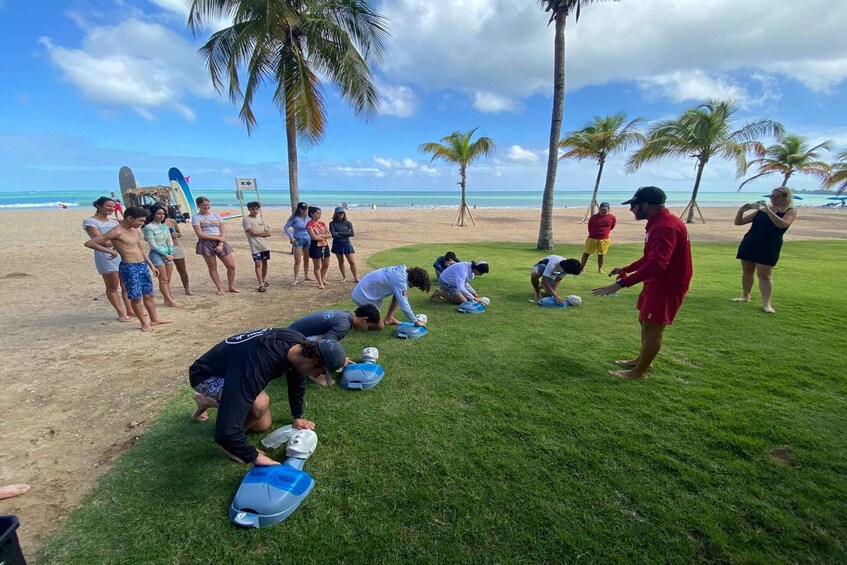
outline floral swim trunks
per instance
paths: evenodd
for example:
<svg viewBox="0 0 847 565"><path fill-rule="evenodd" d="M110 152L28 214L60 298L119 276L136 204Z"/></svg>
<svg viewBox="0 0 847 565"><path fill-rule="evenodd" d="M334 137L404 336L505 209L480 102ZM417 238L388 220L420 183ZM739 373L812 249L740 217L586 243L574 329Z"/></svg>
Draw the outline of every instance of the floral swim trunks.
<svg viewBox="0 0 847 565"><path fill-rule="evenodd" d="M135 300L139 299L144 295L153 295L153 285L149 270L146 262L134 263L129 263L121 262L119 266L119 273L122 284L126 290L127 296L130 300Z"/></svg>

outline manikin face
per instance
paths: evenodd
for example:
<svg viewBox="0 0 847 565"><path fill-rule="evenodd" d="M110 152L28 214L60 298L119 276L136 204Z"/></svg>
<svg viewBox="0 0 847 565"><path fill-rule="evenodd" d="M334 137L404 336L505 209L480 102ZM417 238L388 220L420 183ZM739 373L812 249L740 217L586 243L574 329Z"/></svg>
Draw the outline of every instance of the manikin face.
<svg viewBox="0 0 847 565"><path fill-rule="evenodd" d="M154 221L158 223L163 223L166 217L166 214L164 210L160 208L158 208L154 216Z"/></svg>
<svg viewBox="0 0 847 565"><path fill-rule="evenodd" d="M211 208L211 206L210 202L206 201L205 201L198 205L198 210L199 210L201 214L208 214Z"/></svg>

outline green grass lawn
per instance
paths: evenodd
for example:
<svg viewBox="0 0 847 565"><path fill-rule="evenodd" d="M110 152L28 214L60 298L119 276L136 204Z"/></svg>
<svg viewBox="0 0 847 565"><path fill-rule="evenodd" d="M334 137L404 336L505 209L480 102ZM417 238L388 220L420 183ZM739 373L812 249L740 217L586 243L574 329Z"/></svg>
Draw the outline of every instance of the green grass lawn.
<svg viewBox="0 0 847 565"><path fill-rule="evenodd" d="M412 289L412 307L429 316L430 335L416 341L393 340L391 332L350 334L343 342L352 358L369 345L378 346L386 376L376 389L357 393L309 386L305 416L318 424L319 446L305 467L318 481L312 494L289 520L264 530L241 530L228 522L228 506L247 468L230 462L214 445L211 424L192 423L188 388L100 483L40 552L46 562L105 563L542 562L844 562L847 551L847 387L845 383L847 319L847 242L790 242L776 271L775 316L762 313L755 288L753 304L729 303L739 292L740 269L733 244L694 244L695 272L692 288L647 382L626 382L607 377L613 359L635 355L639 344L635 287L615 297L593 298L589 290L609 280L589 270L578 278L566 277L561 289L583 296L583 306L560 311L530 305L529 269L543 255L527 245L493 243L451 246L461 258L486 258L493 272L475 280L476 289L493 300L486 314L466 317ZM373 257L374 267L402 263L427 267L446 247L427 245L392 250ZM284 378L268 387L278 425L288 422ZM614 245L608 268L628 263L640 255L641 245ZM560 246L557 253L579 257L580 246Z"/></svg>

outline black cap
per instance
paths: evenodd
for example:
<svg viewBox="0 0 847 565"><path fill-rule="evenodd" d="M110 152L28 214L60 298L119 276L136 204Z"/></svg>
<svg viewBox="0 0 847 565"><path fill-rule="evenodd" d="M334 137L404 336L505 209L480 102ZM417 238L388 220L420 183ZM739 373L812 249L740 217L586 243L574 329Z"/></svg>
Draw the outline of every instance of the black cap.
<svg viewBox="0 0 847 565"><path fill-rule="evenodd" d="M610 208L610 203L605 201L599 204L599 208Z"/></svg>
<svg viewBox="0 0 847 565"><path fill-rule="evenodd" d="M344 367L347 356L342 346L337 341L328 339L323 339L318 342L319 351L326 371L325 377L327 386L332 382L331 373L336 371Z"/></svg>
<svg viewBox="0 0 847 565"><path fill-rule="evenodd" d="M645 203L653 205L663 205L666 200L666 193L661 189L654 186L645 186L638 188L632 198L620 204L624 205L628 205Z"/></svg>

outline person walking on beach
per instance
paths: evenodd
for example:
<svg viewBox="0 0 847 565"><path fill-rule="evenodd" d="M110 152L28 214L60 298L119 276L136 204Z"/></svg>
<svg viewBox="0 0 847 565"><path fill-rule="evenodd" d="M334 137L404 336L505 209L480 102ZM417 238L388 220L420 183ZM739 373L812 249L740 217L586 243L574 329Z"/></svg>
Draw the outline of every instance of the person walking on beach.
<svg viewBox="0 0 847 565"><path fill-rule="evenodd" d="M470 281L476 276L485 274L489 272L489 265L486 261L457 262L444 270L439 279L439 287L432 296L443 298L456 304L461 304L467 301L476 301L480 298L474 288L470 285Z"/></svg>
<svg viewBox="0 0 847 565"><path fill-rule="evenodd" d="M140 229L145 223L149 213L145 207L129 207L124 214L124 218L120 224L106 232L85 242L86 247L100 251L114 257L120 254L119 276L130 300L131 306L142 327L143 332L152 332L155 325L171 323L171 320L159 319L153 294L153 286L150 272L157 277L158 271L144 252L141 243L142 238ZM149 322L144 313L145 308L149 317Z"/></svg>
<svg viewBox="0 0 847 565"><path fill-rule="evenodd" d="M307 231L310 238L309 257L313 260L315 277L318 283L318 288L325 289L326 281L325 277L327 273L330 261L330 253L328 240L331 236L325 223L320 220L323 211L317 207L308 207L308 213L310 220L307 224Z"/></svg>
<svg viewBox="0 0 847 565"><path fill-rule="evenodd" d="M579 260L573 259L567 259L558 255L549 255L536 263L531 270L531 281L535 294L536 301L541 299L542 290L549 296L553 296L559 306L564 303L564 299L558 294L558 289L562 280L566 274L570 274L576 276L582 272L582 265Z"/></svg>
<svg viewBox="0 0 847 565"><path fill-rule="evenodd" d="M270 399L265 389L271 380L286 376L290 414L294 428L315 430L315 423L304 418L305 376L324 379L324 385L331 383L331 373L344 367L349 362L342 346L335 340L308 341L302 334L289 329L265 328L233 336L219 343L195 361L189 368L189 383L194 390L195 410L191 417L197 421L208 421L207 409L218 408L214 439L231 458L239 462L260 466L280 464L254 448L246 438L245 431L264 432L272 426Z"/></svg>
<svg viewBox="0 0 847 565"><path fill-rule="evenodd" d="M418 288L427 294L431 288L431 283L429 275L424 269L417 267L407 269L405 265L399 265L374 270L363 277L353 290L352 299L359 307L369 303L380 309L384 298L388 296L392 297L389 308L384 320L380 322L380 330L385 324L394 325L401 323L394 317L398 307L403 311L409 321L423 327L427 323L417 318L408 301L408 287Z"/></svg>
<svg viewBox="0 0 847 565"><path fill-rule="evenodd" d="M173 258L174 264L179 275L186 295L192 295L189 278L186 267L185 252L183 247L180 242L182 235L179 225L175 219L168 217L165 222L171 234L173 245Z"/></svg>
<svg viewBox="0 0 847 565"><path fill-rule="evenodd" d="M291 286L296 286L300 281L299 276L301 264L303 268L304 280L313 280L308 276L309 262L309 257L308 252L311 242L307 228L308 219L308 205L304 202L299 202L294 213L289 218L283 228L285 233L293 247L294 263L294 279Z"/></svg>
<svg viewBox="0 0 847 565"><path fill-rule="evenodd" d="M117 197L115 192L111 192L111 198L115 204L115 209L114 213L117 220L120 221L124 218L122 202L119 197Z"/></svg>
<svg viewBox="0 0 847 565"><path fill-rule="evenodd" d="M748 203L740 207L735 217L734 225L752 224L750 228L743 238L738 248L737 259L741 260L742 270L742 296L731 301L745 303L750 301L754 275L757 275L763 304L762 308L765 313L776 313L771 303L773 290L773 271L779 259L784 234L796 218L796 210L793 206L793 195L788 187L782 186L773 189L770 194L770 206L763 202L754 204ZM752 214L744 215L747 210L757 210Z"/></svg>
<svg viewBox="0 0 847 565"><path fill-rule="evenodd" d="M121 285L119 274L120 257L115 254L94 250L94 257L95 267L105 283L107 299L116 312L120 322L129 322L135 314L132 310L130 302L127 297L125 288ZM82 224L84 229L91 239L109 231L119 225L118 221L110 217L115 211L116 202L112 198L101 197L92 203L96 211L95 215L84 220Z"/></svg>
<svg viewBox="0 0 847 565"><path fill-rule="evenodd" d="M242 221L242 226L246 234L253 261L258 284L257 292L266 292L268 285L267 279L268 263L270 259L269 239L271 235L270 231L263 219L259 214L261 207L260 202L254 201L247 204L248 216L244 217Z"/></svg>
<svg viewBox="0 0 847 565"><path fill-rule="evenodd" d="M614 228L616 224L616 217L610 213L610 205L607 201L599 204L599 211L590 218L588 224L588 236L585 242L585 248L581 260L582 269L584 269L591 254L597 253L598 272L602 274L605 255L608 253L610 242L610 233Z"/></svg>
<svg viewBox="0 0 847 565"><path fill-rule="evenodd" d="M171 288L171 280L174 267L173 262L173 241L170 231L164 222L167 216L167 212L165 206L161 204L153 204L148 209L150 214L145 225L142 230L143 235L149 246L150 251L148 256L151 262L158 270L159 287L166 305L170 307L180 307L179 303L175 301Z"/></svg>
<svg viewBox="0 0 847 565"><path fill-rule="evenodd" d="M628 204L636 220L647 220L643 257L629 265L611 270L608 276L618 276L614 284L592 290L593 295L610 295L643 281L643 287L637 302L641 332L641 345L639 353L634 359L614 361L627 369L608 372L614 377L638 380L645 379L653 361L661 349L664 331L667 326L672 324L688 290L693 271L689 237L684 222L665 208L666 194L659 187L647 186L638 189L632 198L621 204Z"/></svg>
<svg viewBox="0 0 847 565"><path fill-rule="evenodd" d="M227 272L228 291L232 293L241 292L235 287L236 269L231 247L226 241L226 234L225 225L220 215L216 213L212 213L209 199L201 196L196 199L198 211L192 218L192 226L198 238L196 246L196 254L203 256L209 272L210 277L216 287L218 296L224 293L217 270L217 257L224 265Z"/></svg>
<svg viewBox="0 0 847 565"><path fill-rule="evenodd" d="M336 310L314 312L306 315L292 322L288 328L297 331L312 340L329 339L339 341L345 337L352 328L361 331L378 331L382 328L379 308L371 304L364 304L352 312Z"/></svg>
<svg viewBox="0 0 847 565"><path fill-rule="evenodd" d="M346 282L345 257L349 265L354 282L359 282L355 254L355 250L350 242L350 238L355 236L355 232L352 223L347 219L346 212L343 207L336 207L334 213L333 218L329 225L330 233L333 239L332 243L331 252L336 255L340 272L342 276L341 283Z"/></svg>

